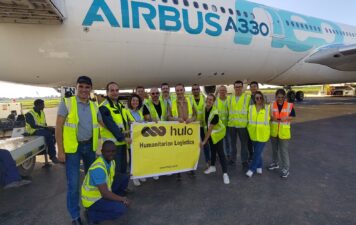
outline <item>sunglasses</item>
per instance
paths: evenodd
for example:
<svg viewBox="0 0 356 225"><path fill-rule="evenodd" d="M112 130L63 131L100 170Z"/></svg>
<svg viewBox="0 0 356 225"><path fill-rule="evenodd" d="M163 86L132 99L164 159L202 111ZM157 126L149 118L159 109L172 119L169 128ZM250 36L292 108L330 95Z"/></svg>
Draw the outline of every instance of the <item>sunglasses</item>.
<svg viewBox="0 0 356 225"><path fill-rule="evenodd" d="M260 96L254 98L257 100L261 100L264 99Z"/></svg>
<svg viewBox="0 0 356 225"><path fill-rule="evenodd" d="M161 93L157 92L153 92L155 93L151 93L151 95L159 95Z"/></svg>

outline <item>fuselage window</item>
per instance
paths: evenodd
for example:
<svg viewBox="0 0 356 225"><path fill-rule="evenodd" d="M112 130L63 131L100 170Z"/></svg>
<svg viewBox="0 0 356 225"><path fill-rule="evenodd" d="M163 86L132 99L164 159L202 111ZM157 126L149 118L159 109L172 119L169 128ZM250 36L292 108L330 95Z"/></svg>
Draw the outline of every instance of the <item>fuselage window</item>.
<svg viewBox="0 0 356 225"><path fill-rule="evenodd" d="M244 15L247 19L248 17L248 13L247 12L243 12Z"/></svg>
<svg viewBox="0 0 356 225"><path fill-rule="evenodd" d="M199 7L199 6L198 2L193 2L194 7L198 9Z"/></svg>
<svg viewBox="0 0 356 225"><path fill-rule="evenodd" d="M313 26L311 25L309 25L310 30L313 30Z"/></svg>
<svg viewBox="0 0 356 225"><path fill-rule="evenodd" d="M326 27L325 29L326 33L329 33L328 29Z"/></svg>
<svg viewBox="0 0 356 225"><path fill-rule="evenodd" d="M212 11L217 12L217 7L214 5L212 5Z"/></svg>
<svg viewBox="0 0 356 225"><path fill-rule="evenodd" d="M208 5L205 3L203 3L203 8L206 10L208 10Z"/></svg>
<svg viewBox="0 0 356 225"><path fill-rule="evenodd" d="M306 30L309 30L308 25L306 23L304 26Z"/></svg>
<svg viewBox="0 0 356 225"><path fill-rule="evenodd" d="M173 0L173 3L176 5L178 5L178 0Z"/></svg>
<svg viewBox="0 0 356 225"><path fill-rule="evenodd" d="M233 16L234 12L230 7L228 10L231 16L232 14Z"/></svg>
<svg viewBox="0 0 356 225"><path fill-rule="evenodd" d="M345 32L343 31L342 30L343 36L345 36Z"/></svg>
<svg viewBox="0 0 356 225"><path fill-rule="evenodd" d="M304 25L302 24L300 24L301 28L304 29Z"/></svg>
<svg viewBox="0 0 356 225"><path fill-rule="evenodd" d="M321 28L319 27L317 27L319 32L321 32Z"/></svg>
<svg viewBox="0 0 356 225"><path fill-rule="evenodd" d="M189 7L189 4L188 0L183 0L184 6Z"/></svg>
<svg viewBox="0 0 356 225"><path fill-rule="evenodd" d="M251 13L251 16L254 20L256 18L254 14L255 13Z"/></svg>
<svg viewBox="0 0 356 225"><path fill-rule="evenodd" d="M295 22L291 21L291 24L294 28L294 23Z"/></svg>
<svg viewBox="0 0 356 225"><path fill-rule="evenodd" d="M221 12L224 13L226 12L225 8L221 7L220 8Z"/></svg>
<svg viewBox="0 0 356 225"><path fill-rule="evenodd" d="M287 21L285 21L287 26L289 26L289 22Z"/></svg>
<svg viewBox="0 0 356 225"><path fill-rule="evenodd" d="M296 22L296 27L299 28L300 27L298 22Z"/></svg>

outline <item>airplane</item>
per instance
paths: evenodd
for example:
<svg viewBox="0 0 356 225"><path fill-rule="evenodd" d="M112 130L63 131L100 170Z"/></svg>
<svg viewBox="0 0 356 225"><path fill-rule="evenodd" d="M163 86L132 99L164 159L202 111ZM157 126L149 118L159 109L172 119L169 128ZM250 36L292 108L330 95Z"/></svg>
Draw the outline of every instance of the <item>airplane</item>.
<svg viewBox="0 0 356 225"><path fill-rule="evenodd" d="M0 80L18 83L51 87L72 86L79 75L87 75L92 77L95 89L104 89L107 82L112 81L118 82L122 88L133 88L139 84L148 87L156 86L163 82L188 84L197 83L204 85L207 92L220 84L232 84L235 80L256 81L266 84L281 85L289 88L296 85L356 82L356 27L283 10L244 0L83 0L79 1L67 0L0 0L0 43L2 44L0 56ZM298 100L304 99L304 93L289 91Z"/></svg>

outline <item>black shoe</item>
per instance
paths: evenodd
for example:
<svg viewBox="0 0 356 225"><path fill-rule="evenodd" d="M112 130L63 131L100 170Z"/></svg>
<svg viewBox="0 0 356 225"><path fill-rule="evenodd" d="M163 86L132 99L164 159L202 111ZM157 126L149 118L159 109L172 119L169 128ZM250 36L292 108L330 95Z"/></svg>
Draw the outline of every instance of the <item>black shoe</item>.
<svg viewBox="0 0 356 225"><path fill-rule="evenodd" d="M52 156L51 161L55 164L61 163L60 162L57 157L53 157Z"/></svg>
<svg viewBox="0 0 356 225"><path fill-rule="evenodd" d="M89 219L88 213L88 210L86 209L84 213L85 217L86 220L88 225L96 225L100 223L92 221Z"/></svg>
<svg viewBox="0 0 356 225"><path fill-rule="evenodd" d="M232 160L229 160L228 163L229 165L234 166L235 164L236 163Z"/></svg>
<svg viewBox="0 0 356 225"><path fill-rule="evenodd" d="M249 166L248 162L243 162L242 165L242 169L245 174L248 170L249 168Z"/></svg>
<svg viewBox="0 0 356 225"><path fill-rule="evenodd" d="M83 224L80 217L75 220L72 220L72 225L83 225Z"/></svg>

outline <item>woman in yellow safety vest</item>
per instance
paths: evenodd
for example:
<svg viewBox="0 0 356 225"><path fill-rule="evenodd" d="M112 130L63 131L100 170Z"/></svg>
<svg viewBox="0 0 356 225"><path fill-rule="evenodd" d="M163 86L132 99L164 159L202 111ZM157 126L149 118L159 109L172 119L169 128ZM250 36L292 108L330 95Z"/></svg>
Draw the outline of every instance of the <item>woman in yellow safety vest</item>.
<svg viewBox="0 0 356 225"><path fill-rule="evenodd" d="M230 183L229 177L227 173L227 165L224 151L223 146L223 140L226 134L226 128L223 123L219 117L218 111L214 105L216 98L213 94L209 94L206 99L206 105L203 111L202 119L203 121L204 133L205 135L203 140L201 143L201 150L205 144L209 143L211 152L211 164L208 169L203 172L206 174L216 172L215 161L216 163L216 154L218 154L220 162L223 172L223 181L226 185Z"/></svg>
<svg viewBox="0 0 356 225"><path fill-rule="evenodd" d="M132 94L129 99L128 101L128 105L127 114L130 126L133 123L142 123L145 121L144 118L142 111L143 106L142 108L143 103L140 97L136 94ZM133 182L135 186L139 186L141 185L140 181L143 182L147 181L146 180L145 178L140 178L142 179L133 179ZM132 160L131 154L131 150L129 147L129 156L130 154L129 165L131 169L131 158Z"/></svg>
<svg viewBox="0 0 356 225"><path fill-rule="evenodd" d="M255 173L262 174L262 155L265 145L268 141L270 137L270 107L267 103L266 105L263 94L259 91L257 91L254 96L255 100L255 104L250 106L248 116L248 125L247 127L250 138L252 140L254 152L251 164L250 163L249 169L246 173L246 176L251 177Z"/></svg>
<svg viewBox="0 0 356 225"><path fill-rule="evenodd" d="M269 170L281 169L281 177L286 179L289 175L289 165L290 167L289 158L288 145L291 138L290 125L291 120L295 115L294 107L293 103L289 103L285 100L286 94L285 89L278 89L275 96L276 100L271 104L271 131L272 157L273 162L266 168Z"/></svg>

